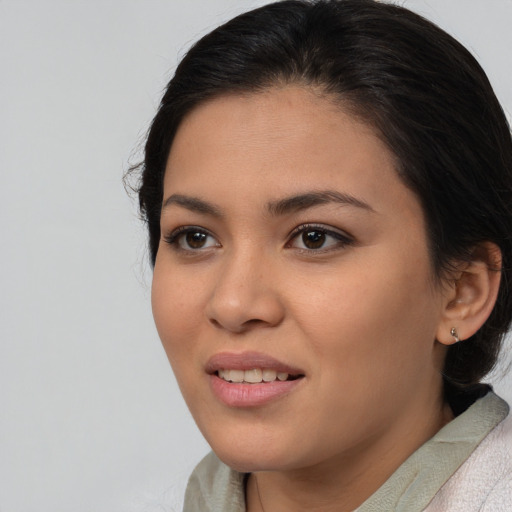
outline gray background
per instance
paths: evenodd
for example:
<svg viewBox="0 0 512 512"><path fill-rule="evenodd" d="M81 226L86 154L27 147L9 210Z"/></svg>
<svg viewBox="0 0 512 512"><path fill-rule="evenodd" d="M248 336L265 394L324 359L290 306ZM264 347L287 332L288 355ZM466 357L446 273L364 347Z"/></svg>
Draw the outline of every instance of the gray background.
<svg viewBox="0 0 512 512"><path fill-rule="evenodd" d="M180 485L207 448L181 399L153 325L149 305L151 273L145 256L144 233L137 217L135 204L127 198L120 180L143 136L176 61L198 36L239 12L266 2L243 0L114 0L108 1L0 0L0 226L1 232L0 301L0 512L98 512L179 510ZM400 2L430 18L468 45L483 64L507 112L512 112L511 30L512 0L411 0ZM494 379L501 394L512 401L512 381Z"/></svg>

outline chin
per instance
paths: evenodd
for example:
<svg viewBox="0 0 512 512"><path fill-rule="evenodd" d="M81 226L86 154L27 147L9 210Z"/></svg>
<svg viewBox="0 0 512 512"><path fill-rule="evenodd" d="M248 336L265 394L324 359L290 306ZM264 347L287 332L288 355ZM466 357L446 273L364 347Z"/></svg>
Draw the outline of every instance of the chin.
<svg viewBox="0 0 512 512"><path fill-rule="evenodd" d="M277 471L286 469L286 466L282 464L282 461L276 460L273 458L268 458L257 455L252 456L248 454L233 453L233 451L225 452L213 450L214 452L221 461L232 469L241 473L251 473L261 471Z"/></svg>
<svg viewBox="0 0 512 512"><path fill-rule="evenodd" d="M253 436L228 436L221 440L215 440L211 441L207 439L214 452L221 461L231 468L239 472L246 473L261 471L273 471L286 469L293 466L292 455L282 443L273 443L267 438L265 439L261 437L255 439Z"/></svg>

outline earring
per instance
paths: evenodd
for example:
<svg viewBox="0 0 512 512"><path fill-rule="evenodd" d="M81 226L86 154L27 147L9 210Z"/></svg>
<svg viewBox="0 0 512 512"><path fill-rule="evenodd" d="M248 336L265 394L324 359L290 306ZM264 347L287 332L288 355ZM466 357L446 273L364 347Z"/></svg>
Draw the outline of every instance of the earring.
<svg viewBox="0 0 512 512"><path fill-rule="evenodd" d="M457 343L461 341L458 335L457 331L455 327L452 327L450 331L450 335L455 339L455 343Z"/></svg>

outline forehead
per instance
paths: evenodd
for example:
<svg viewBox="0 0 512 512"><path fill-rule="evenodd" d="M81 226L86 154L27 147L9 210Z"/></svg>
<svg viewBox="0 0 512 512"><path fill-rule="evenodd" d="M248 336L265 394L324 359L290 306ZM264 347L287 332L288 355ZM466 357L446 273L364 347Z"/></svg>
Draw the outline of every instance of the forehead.
<svg viewBox="0 0 512 512"><path fill-rule="evenodd" d="M252 94L223 96L200 105L185 118L178 130L169 155L164 183L164 196L174 193L191 193L208 196L227 191L233 192L226 199L250 202L259 196L267 202L269 198L312 190L336 189L341 192L357 196L377 209L383 200L418 202L412 192L403 185L395 170L395 157L377 135L374 129L316 91L296 86L286 86Z"/></svg>

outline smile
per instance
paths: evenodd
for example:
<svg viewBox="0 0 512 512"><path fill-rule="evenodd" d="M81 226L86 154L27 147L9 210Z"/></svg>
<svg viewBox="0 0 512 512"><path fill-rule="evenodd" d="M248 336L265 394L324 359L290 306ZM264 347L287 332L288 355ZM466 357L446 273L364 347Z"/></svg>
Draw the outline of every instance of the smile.
<svg viewBox="0 0 512 512"><path fill-rule="evenodd" d="M285 381L298 379L301 375L294 375L284 372L279 372L273 369L267 368L263 369L257 368L248 370L230 369L221 369L217 371L217 376L225 381L233 383L237 383L256 384L264 382Z"/></svg>
<svg viewBox="0 0 512 512"><path fill-rule="evenodd" d="M273 357L262 353L249 351L240 353L227 352L217 353L209 359L205 366L206 373L209 377L210 388L214 396L222 403L232 408L247 408L260 407L279 400L302 388L306 380L306 373L302 368L290 365Z"/></svg>

